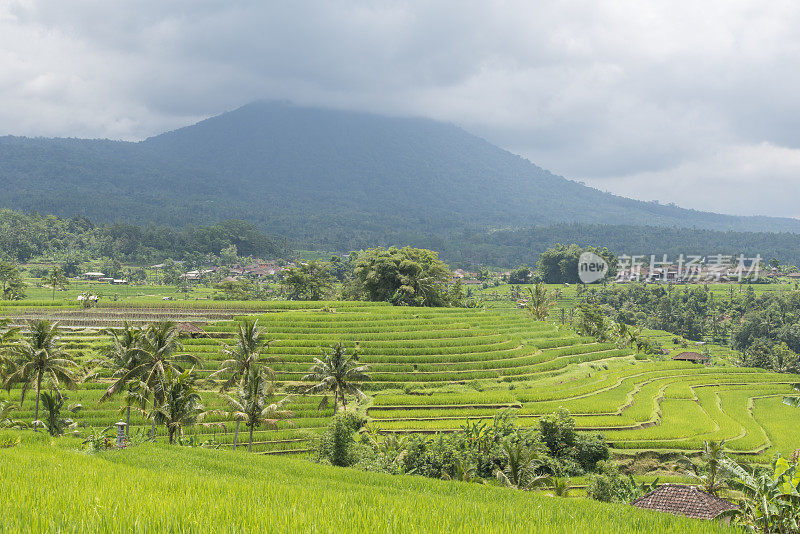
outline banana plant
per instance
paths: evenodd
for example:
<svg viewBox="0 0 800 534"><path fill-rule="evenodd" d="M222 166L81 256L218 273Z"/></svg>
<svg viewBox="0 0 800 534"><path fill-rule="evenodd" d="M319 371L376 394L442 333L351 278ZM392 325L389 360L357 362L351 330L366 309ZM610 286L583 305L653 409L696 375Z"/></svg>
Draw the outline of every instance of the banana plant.
<svg viewBox="0 0 800 534"><path fill-rule="evenodd" d="M791 534L800 531L800 476L796 459L792 464L778 455L772 464L772 472L765 470L758 472L749 470L729 459L723 459L722 466L731 474L729 485L743 494L738 509L725 514L735 517L736 522L747 528L750 532L768 534L772 533Z"/></svg>
<svg viewBox="0 0 800 534"><path fill-rule="evenodd" d="M59 436L72 429L78 425L71 417L62 416L62 410L66 409L70 414L76 414L82 409L82 405L78 404L70 404L65 409L64 405L67 398L57 392L49 393L45 392L40 396L45 413L45 421L35 421L36 426L44 426L52 436Z"/></svg>

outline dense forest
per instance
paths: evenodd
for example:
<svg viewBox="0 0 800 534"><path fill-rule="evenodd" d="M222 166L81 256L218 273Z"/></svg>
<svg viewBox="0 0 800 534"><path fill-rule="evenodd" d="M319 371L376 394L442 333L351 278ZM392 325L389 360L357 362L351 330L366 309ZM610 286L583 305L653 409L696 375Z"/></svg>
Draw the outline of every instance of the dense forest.
<svg viewBox="0 0 800 534"><path fill-rule="evenodd" d="M756 293L752 286L743 287L731 284L725 296L714 293L708 286L678 287L667 285L646 286L641 284L623 286L595 286L581 291L582 306L596 306L617 322L667 331L695 341L706 340L726 344L743 352L742 365L769 369L781 372L800 372L800 291Z"/></svg>
<svg viewBox="0 0 800 534"><path fill-rule="evenodd" d="M435 239L424 241L421 245L439 250L442 256L453 264L508 266L525 264L535 265L541 253L559 244L574 243L582 247L591 246L606 247L617 256L640 254L649 257L652 253L661 258L664 253L671 259L675 259L681 254L707 256L722 254L736 256L743 254L747 257L754 257L758 254L767 261L775 257L784 265L800 265L800 235L793 233L719 231L694 228L566 223L522 229L464 234L449 239Z"/></svg>
<svg viewBox="0 0 800 534"><path fill-rule="evenodd" d="M191 259L208 255L217 255L234 245L239 256L282 257L290 254L284 242L266 235L253 224L237 220L231 220L208 226L188 226L181 229L153 225L144 227L121 223L111 224L96 224L83 217L59 218L51 215L25 214L9 210L0 210L0 260L23 262L36 259L63 262L69 260L78 262L106 258L128 263L139 264L162 261L166 258L177 260Z"/></svg>
<svg viewBox="0 0 800 534"><path fill-rule="evenodd" d="M232 218L249 221L270 234L286 236L300 248L344 252L381 245L410 245L445 250L434 243L438 238L459 248L466 236L503 228L518 229L569 222L705 228L723 230L800 231L800 220L720 215L614 196L547 172L521 157L501 149L453 125L420 119L396 118L342 111L299 107L280 103L254 103L193 125L136 143L100 140L0 137L0 207L72 217L79 214L101 223L154 224L182 228L188 225L208 225ZM526 259L514 233L488 234L472 246L475 255L485 254L488 264L513 264ZM518 249L504 254L506 246Z"/></svg>

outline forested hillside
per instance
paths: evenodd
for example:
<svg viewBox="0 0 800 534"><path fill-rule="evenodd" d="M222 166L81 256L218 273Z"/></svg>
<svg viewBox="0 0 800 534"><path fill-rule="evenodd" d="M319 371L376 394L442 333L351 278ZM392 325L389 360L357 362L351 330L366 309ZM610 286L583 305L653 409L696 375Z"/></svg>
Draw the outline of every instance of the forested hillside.
<svg viewBox="0 0 800 534"><path fill-rule="evenodd" d="M759 254L766 261L775 257L783 264L800 265L800 235L793 233L719 231L680 227L669 228L645 226L586 224L572 223L520 229L477 233L472 235L454 236L451 240L433 239L421 244L440 250L442 256L456 263L513 266L522 264L535 265L540 253L560 243L564 244L575 243L581 246L596 246L607 247L617 255L655 255L660 259L664 253L673 261L681 254L688 255L712 256L718 254L753 257Z"/></svg>
<svg viewBox="0 0 800 534"><path fill-rule="evenodd" d="M202 257L209 254L219 255L222 250L234 245L238 254L245 256L274 257L289 254L284 241L274 239L260 231L251 223L231 220L210 226L190 226L180 229L158 226L141 227L128 224L96 224L86 218L78 217L69 219L35 214L24 214L0 208L0 260L25 261L33 259L86 261L92 259L108 258L137 264L160 261L169 258L177 260Z"/></svg>
<svg viewBox="0 0 800 534"><path fill-rule="evenodd" d="M429 120L384 117L360 113L299 107L278 103L254 103L194 125L135 143L100 140L0 138L0 207L72 217L78 215L98 221L177 226L211 224L233 218L249 221L270 234L287 236L300 246L342 251L389 243L417 243L429 238L569 222L691 227L726 230L800 231L800 220L719 215L616 197L557 176L454 126Z"/></svg>
<svg viewBox="0 0 800 534"><path fill-rule="evenodd" d="M209 254L216 254L233 244L241 256L288 257L299 246L280 237L267 235L253 224L238 220L229 220L213 225L189 226L177 229L162 225L141 226L124 223L104 224L83 217L65 218L0 209L0 260L27 261L33 259L48 259L62 261L68 258L108 258L136 264L163 261L166 257L177 260L196 258ZM577 224L560 224L526 229L420 237L411 240L409 244L431 248L440 252L441 257L455 266L487 265L506 268L524 264L535 265L541 253L559 243L606 247L616 254L667 254L672 260L680 254L696 254L706 256L720 253L735 256L742 253L751 258L760 253L765 261L775 257L783 264L800 265L800 235L792 233L714 231L682 228L664 228L641 226Z"/></svg>

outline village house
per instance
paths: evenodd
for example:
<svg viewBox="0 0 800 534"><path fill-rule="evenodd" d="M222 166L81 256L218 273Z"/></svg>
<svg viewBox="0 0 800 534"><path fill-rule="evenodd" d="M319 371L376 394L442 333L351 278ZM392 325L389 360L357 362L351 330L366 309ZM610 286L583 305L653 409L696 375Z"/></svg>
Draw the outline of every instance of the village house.
<svg viewBox="0 0 800 534"><path fill-rule="evenodd" d="M693 486L677 484L665 484L630 503L639 508L680 515L695 519L717 519L721 514L738 509L735 505L726 500L719 498Z"/></svg>
<svg viewBox="0 0 800 534"><path fill-rule="evenodd" d="M697 363L708 364L710 359L709 356L696 352L686 351L676 355L672 357L672 360L677 361L687 361L693 363Z"/></svg>

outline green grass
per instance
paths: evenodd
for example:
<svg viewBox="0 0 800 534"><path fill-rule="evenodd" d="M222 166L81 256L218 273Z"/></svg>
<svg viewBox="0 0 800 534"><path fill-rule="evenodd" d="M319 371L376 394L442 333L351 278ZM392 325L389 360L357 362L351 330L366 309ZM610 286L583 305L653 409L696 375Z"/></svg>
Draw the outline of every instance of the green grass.
<svg viewBox="0 0 800 534"><path fill-rule="evenodd" d="M22 445L0 450L0 532L84 532L88 533L137 532L199 532L541 532L556 533L589 532L618 534L641 532L723 533L735 531L717 522L691 520L620 505L607 505L584 499L562 499L491 486L426 479L420 477L383 475L316 465L304 460L264 457L222 451L146 445L92 456L53 444L27 440Z"/></svg>

